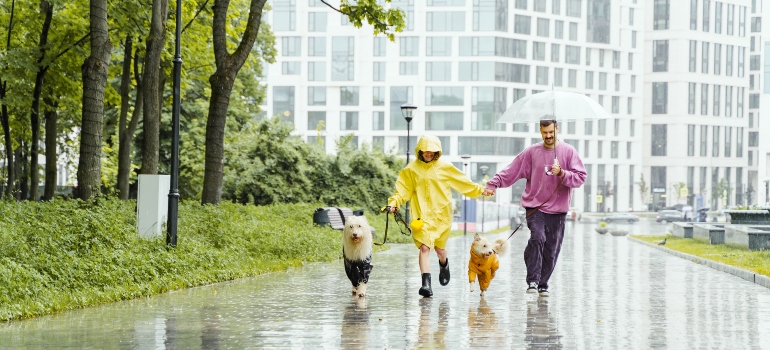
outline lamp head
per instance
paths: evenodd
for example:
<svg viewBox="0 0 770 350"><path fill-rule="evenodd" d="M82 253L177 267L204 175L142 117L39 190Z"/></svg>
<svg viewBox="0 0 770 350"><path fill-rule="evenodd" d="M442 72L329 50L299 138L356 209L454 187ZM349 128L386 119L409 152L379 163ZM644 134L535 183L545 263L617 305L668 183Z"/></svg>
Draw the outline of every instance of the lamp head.
<svg viewBox="0 0 770 350"><path fill-rule="evenodd" d="M417 106L409 104L404 104L400 106L402 113L402 114L408 123L413 119L413 113L417 108Z"/></svg>

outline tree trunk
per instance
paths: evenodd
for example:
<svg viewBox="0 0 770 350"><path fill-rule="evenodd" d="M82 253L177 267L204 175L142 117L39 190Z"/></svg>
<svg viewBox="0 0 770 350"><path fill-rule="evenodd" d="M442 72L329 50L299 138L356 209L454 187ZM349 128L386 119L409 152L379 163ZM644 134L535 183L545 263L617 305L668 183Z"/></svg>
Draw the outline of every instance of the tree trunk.
<svg viewBox="0 0 770 350"><path fill-rule="evenodd" d="M82 119L79 161L77 173L78 185L78 191L80 198L87 199L99 193L100 185L102 126L104 115L104 91L107 79L112 46L108 35L107 0L90 0L90 41L91 53L82 66L83 95Z"/></svg>
<svg viewBox="0 0 770 350"><path fill-rule="evenodd" d="M130 122L126 122L128 106L128 87L126 82L130 77L130 69L127 70L124 64L123 76L124 82L122 82L121 91L123 98L122 104L125 105L125 114L123 111L123 106L121 108L119 143L119 155L118 184L119 198L123 200L129 199L129 187L131 168L131 154L133 137L137 126L139 117L143 108L142 87L142 83L139 71L138 60L138 48L137 53L134 59L134 72L136 80L136 98L134 108ZM127 37L126 57L130 56L131 46L131 38ZM123 84L126 85L125 95L123 95Z"/></svg>
<svg viewBox="0 0 770 350"><path fill-rule="evenodd" d="M18 186L19 192L18 190L17 200L27 200L28 196L27 155L26 142L21 138L17 138L17 142L19 143L19 147L16 150L16 160L17 158L16 166L17 178L19 183Z"/></svg>
<svg viewBox="0 0 770 350"><path fill-rule="evenodd" d="M30 152L30 168L29 166L31 184L30 199L34 201L38 201L39 174L38 163L40 122L39 113L40 98L45 75L49 66L43 67L42 63L46 55L47 38L51 23L53 6L47 0L42 0L40 4L40 10L45 13L45 17L40 36L38 46L40 53L37 61L38 69L33 90L33 95L31 117L31 133L32 138Z"/></svg>
<svg viewBox="0 0 770 350"><path fill-rule="evenodd" d="M144 135L144 142L142 146L142 161L141 174L157 174L158 170L159 144L159 139L161 100L158 96L161 54L165 44L165 33L168 5L168 0L153 0L150 32L147 39L143 77L144 88L143 92L144 104L143 129Z"/></svg>
<svg viewBox="0 0 770 350"><path fill-rule="evenodd" d="M57 127L58 115L56 111L56 104L48 99L46 99L46 104L50 106L50 110L46 110L44 114L45 120L45 159L46 157L45 175L44 200L50 200L55 197L58 172L57 145L57 138L58 134Z"/></svg>
<svg viewBox="0 0 770 350"><path fill-rule="evenodd" d="M227 15L230 0L215 0L213 8L214 15L213 22L213 43L215 59L217 70L209 79L212 90L206 132L206 143L205 166L202 200L202 204L220 204L223 180L224 137L228 104L234 81L237 74L254 46L261 22L263 10L266 0L251 0L247 25L236 51L232 54L228 53L226 27L228 22Z"/></svg>
<svg viewBox="0 0 770 350"><path fill-rule="evenodd" d="M0 102L0 121L4 134L6 157L6 166L8 177L4 196L9 197L14 195L15 177L14 156L12 138L10 131L10 119L7 106L4 102ZM6 51L10 50L11 44L11 37L14 21L13 22L15 11L15 0L11 0L11 8L9 21L7 27L7 36ZM7 81L0 81L0 101L5 101L7 89Z"/></svg>

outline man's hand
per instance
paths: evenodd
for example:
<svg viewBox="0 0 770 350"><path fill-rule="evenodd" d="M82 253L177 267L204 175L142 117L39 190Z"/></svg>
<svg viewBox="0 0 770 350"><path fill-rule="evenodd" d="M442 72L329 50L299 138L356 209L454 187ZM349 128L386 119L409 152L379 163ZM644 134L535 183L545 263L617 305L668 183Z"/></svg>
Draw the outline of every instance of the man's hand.
<svg viewBox="0 0 770 350"><path fill-rule="evenodd" d="M483 188L482 195L485 196L494 196L495 194L495 190L486 188L484 190Z"/></svg>
<svg viewBox="0 0 770 350"><path fill-rule="evenodd" d="M398 207L394 206L393 206L391 207L390 208L390 213L394 213L398 211Z"/></svg>
<svg viewBox="0 0 770 350"><path fill-rule="evenodd" d="M554 158L554 162L552 166L551 171L554 175L559 176L561 175L561 170L560 165L558 161L558 158Z"/></svg>

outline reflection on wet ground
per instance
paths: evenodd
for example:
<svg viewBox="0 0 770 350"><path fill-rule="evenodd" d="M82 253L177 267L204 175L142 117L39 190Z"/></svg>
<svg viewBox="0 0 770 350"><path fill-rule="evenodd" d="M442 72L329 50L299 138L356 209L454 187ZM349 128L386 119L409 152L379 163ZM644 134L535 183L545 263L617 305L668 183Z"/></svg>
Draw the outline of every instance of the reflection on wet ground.
<svg viewBox="0 0 770 350"><path fill-rule="evenodd" d="M394 245L388 252L377 253L366 299L353 297L341 262L313 264L302 268L156 296L0 325L0 348L67 348L120 349L317 348L369 349L376 348L612 349L631 348L710 349L770 349L770 290L718 271L686 261L619 237L594 233L594 224L568 223L562 253L551 281L551 298L525 294L523 251L529 232L519 232L512 238L509 254L501 258L501 267L484 298L468 291L467 262L472 236L450 239L448 247L452 280L446 288L434 283L434 298L424 299L417 294L420 283L416 249L411 245ZM624 225L632 233L664 233L666 226L648 222ZM433 257L432 266L434 276L438 276L438 266Z"/></svg>

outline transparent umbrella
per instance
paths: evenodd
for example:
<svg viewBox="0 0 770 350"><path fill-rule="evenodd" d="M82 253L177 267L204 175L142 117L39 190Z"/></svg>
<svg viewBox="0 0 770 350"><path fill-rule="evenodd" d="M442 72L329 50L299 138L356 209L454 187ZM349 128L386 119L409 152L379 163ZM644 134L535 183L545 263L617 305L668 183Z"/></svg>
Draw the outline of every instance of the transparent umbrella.
<svg viewBox="0 0 770 350"><path fill-rule="evenodd" d="M512 105L502 114L496 123L527 123L538 122L541 120L556 120L560 122L571 121L606 119L611 118L604 108L595 101L583 94L561 91L546 91L521 98Z"/></svg>

